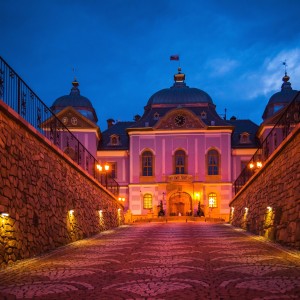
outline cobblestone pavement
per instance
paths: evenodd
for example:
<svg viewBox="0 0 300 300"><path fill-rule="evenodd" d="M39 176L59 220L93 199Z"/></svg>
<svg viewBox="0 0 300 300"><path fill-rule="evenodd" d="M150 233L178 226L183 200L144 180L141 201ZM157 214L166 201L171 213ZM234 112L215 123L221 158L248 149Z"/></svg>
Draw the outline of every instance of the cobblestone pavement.
<svg viewBox="0 0 300 300"><path fill-rule="evenodd" d="M106 231L93 238L73 243L43 256L18 263L0 272L0 299L21 299L25 298L44 299L155 299L246 299L300 299L300 259L299 252L288 251L261 238L246 234L225 224L212 224L196 222L180 223L149 223L122 227L112 231Z"/></svg>

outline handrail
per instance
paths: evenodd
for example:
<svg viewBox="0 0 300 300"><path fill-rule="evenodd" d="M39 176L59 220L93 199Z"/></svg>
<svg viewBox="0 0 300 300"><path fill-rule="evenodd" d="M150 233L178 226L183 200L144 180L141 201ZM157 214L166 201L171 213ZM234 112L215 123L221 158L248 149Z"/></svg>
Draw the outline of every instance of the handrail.
<svg viewBox="0 0 300 300"><path fill-rule="evenodd" d="M290 103L283 109L278 120L273 127L261 144L250 160L247 165L242 171L235 181L233 187L236 195L239 191L246 183L255 173L259 169L263 166L263 164L271 155L284 140L300 121L300 91L294 97Z"/></svg>
<svg viewBox="0 0 300 300"><path fill-rule="evenodd" d="M119 193L119 185L109 173L106 174L98 172L97 167L99 163L97 160L84 146L75 136L57 117L51 110L33 91L22 79L8 64L0 55L0 99L2 100L42 134L65 153L92 176L112 193L117 196Z"/></svg>

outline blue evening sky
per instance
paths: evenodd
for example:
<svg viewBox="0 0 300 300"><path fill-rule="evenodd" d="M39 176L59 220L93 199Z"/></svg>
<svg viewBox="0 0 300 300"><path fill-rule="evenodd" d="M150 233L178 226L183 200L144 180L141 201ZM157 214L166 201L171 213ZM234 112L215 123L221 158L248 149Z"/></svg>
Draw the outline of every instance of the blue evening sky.
<svg viewBox="0 0 300 300"><path fill-rule="evenodd" d="M101 130L106 129L106 119L111 118L122 121L131 121L136 114L143 114L144 107L152 94L161 89L169 87L173 84L173 75L177 72L178 62L169 60L170 55L179 54L182 70L186 75L186 85L204 90L211 96L221 115L227 107L227 117L234 115L240 119L250 119L259 124L264 109L271 95L280 90L284 71L283 60L287 61L287 70L293 89L300 89L300 0L212 0L208 1L144 0L0 0L0 54L49 107L56 98L69 93L74 75L72 68L76 68L75 75L79 82L81 94L90 99L96 110Z"/></svg>

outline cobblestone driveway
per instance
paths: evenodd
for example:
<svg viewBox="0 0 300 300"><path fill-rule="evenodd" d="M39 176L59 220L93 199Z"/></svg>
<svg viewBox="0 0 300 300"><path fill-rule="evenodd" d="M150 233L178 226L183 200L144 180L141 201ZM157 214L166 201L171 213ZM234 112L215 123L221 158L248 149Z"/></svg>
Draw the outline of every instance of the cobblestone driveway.
<svg viewBox="0 0 300 300"><path fill-rule="evenodd" d="M20 299L24 298L45 299L183 299L243 299L300 299L300 259L299 252L287 251L260 238L244 234L226 224L190 223L152 223L130 226L124 226L113 231L104 232L91 239L80 241L59 249L47 255L19 263L0 272L0 299Z"/></svg>

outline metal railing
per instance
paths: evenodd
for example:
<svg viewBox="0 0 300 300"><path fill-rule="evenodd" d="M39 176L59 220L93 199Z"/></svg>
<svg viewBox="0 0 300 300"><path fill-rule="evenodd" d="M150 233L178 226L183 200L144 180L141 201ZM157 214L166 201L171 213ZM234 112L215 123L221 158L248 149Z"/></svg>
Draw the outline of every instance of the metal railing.
<svg viewBox="0 0 300 300"><path fill-rule="evenodd" d="M300 92L298 92L293 99L282 112L278 120L274 126L270 131L250 160L246 167L243 170L234 183L234 191L236 195L238 192L255 173L259 169L263 166L263 164L271 155L284 140L300 121Z"/></svg>
<svg viewBox="0 0 300 300"><path fill-rule="evenodd" d="M112 193L117 196L119 193L119 184L112 178L110 173L99 172L97 166L99 163L96 158L92 155L67 127L61 122L51 110L31 89L11 67L0 56L0 99L2 100L42 134L65 153Z"/></svg>

